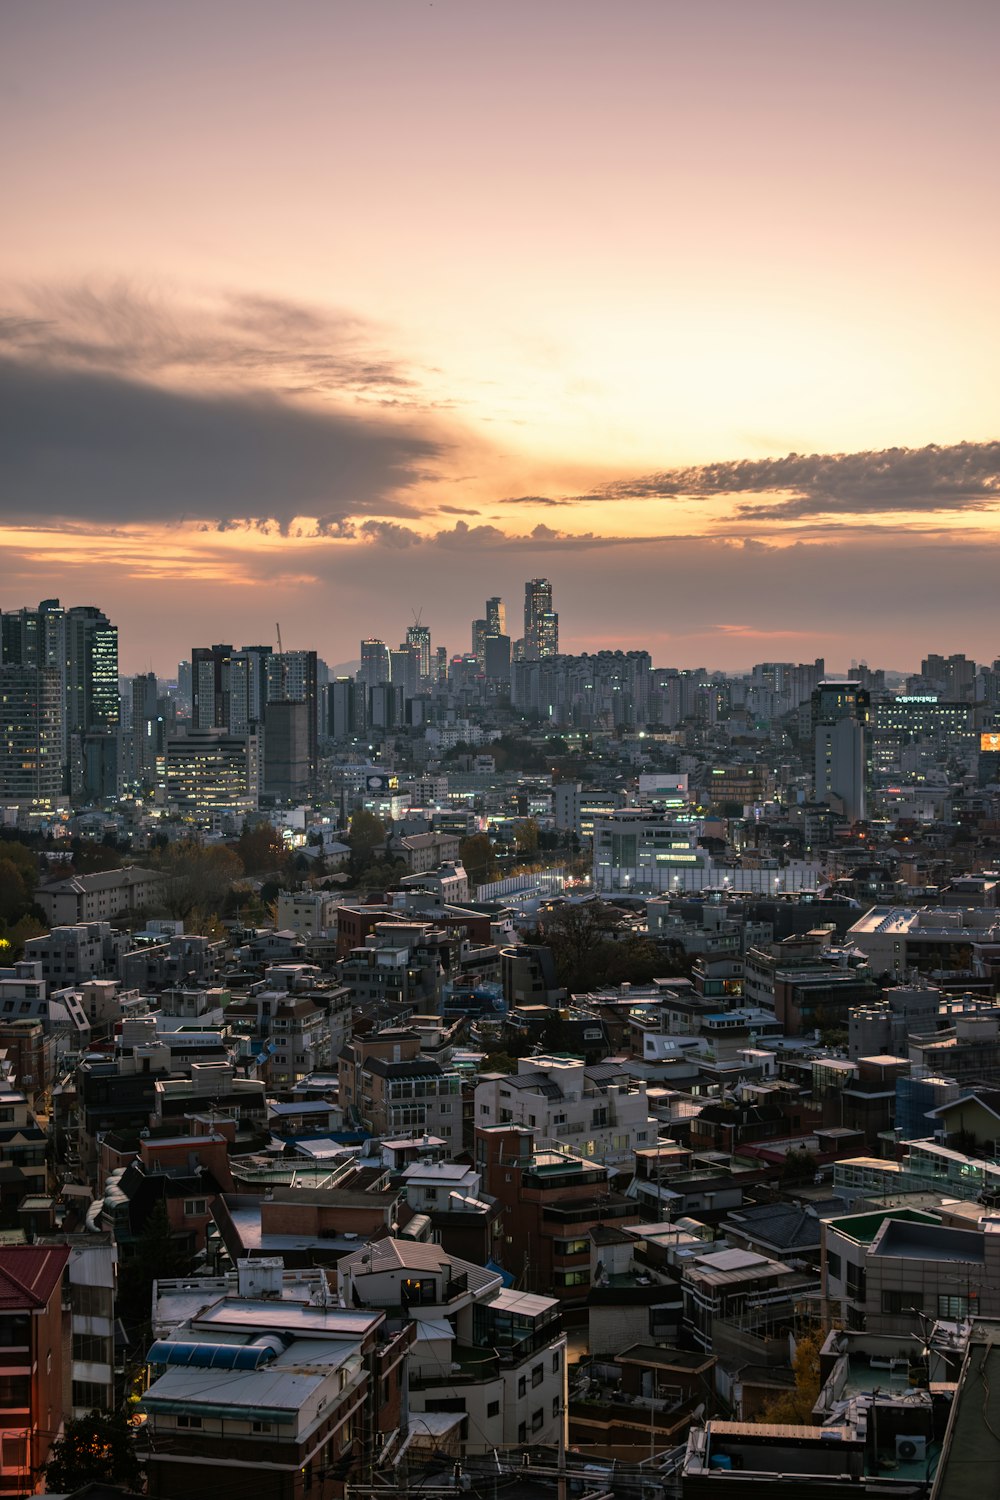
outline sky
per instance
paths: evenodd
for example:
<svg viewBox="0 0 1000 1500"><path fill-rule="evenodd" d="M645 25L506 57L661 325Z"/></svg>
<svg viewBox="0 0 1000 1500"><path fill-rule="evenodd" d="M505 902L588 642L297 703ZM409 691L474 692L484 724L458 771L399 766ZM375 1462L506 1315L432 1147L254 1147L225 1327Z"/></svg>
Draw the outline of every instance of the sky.
<svg viewBox="0 0 1000 1500"><path fill-rule="evenodd" d="M1000 6L987 0L471 0L121 0L6 0L0 11L0 282L0 610L53 598L100 605L119 625L122 670L170 672L195 644L272 642L279 622L285 648L315 647L331 665L356 658L364 635L396 643L417 614L450 653L470 649L469 622L499 593L517 635L526 578L551 579L564 651L648 647L656 665L740 670L759 660L857 660L907 670L930 650L1000 657L1000 312L998 179Z"/></svg>

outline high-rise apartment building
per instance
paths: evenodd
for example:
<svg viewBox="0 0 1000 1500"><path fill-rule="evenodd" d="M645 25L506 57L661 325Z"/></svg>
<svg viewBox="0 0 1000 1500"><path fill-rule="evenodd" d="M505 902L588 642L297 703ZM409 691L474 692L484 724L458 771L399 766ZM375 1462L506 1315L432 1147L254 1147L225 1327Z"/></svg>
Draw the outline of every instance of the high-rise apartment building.
<svg viewBox="0 0 1000 1500"><path fill-rule="evenodd" d="M553 611L552 585L546 578L534 578L525 584L524 627L524 641L523 652L525 660L535 660L558 654L558 614Z"/></svg>

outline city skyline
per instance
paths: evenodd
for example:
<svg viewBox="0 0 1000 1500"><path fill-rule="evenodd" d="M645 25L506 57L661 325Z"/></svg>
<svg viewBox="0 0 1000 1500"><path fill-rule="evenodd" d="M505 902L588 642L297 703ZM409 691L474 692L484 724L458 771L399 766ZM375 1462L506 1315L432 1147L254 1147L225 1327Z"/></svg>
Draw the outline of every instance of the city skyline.
<svg viewBox="0 0 1000 1500"><path fill-rule="evenodd" d="M514 609L525 578L549 576L559 600L561 650L650 649L658 664L740 670L763 658L869 658L905 672L933 645L992 661L1000 463L995 414L997 201L987 192L998 111L991 75L1000 17L987 2L851 4L808 11L788 0L730 3L470 7L455 3L270 7L226 2L153 14L110 1L72 10L42 2L4 10L7 235L0 256L6 291L1 336L3 610L51 596L99 603L121 624L124 670L167 670L199 640L256 639L273 616L290 645L351 661L364 634L401 640L417 609L451 652L466 648L468 623L495 592Z"/></svg>

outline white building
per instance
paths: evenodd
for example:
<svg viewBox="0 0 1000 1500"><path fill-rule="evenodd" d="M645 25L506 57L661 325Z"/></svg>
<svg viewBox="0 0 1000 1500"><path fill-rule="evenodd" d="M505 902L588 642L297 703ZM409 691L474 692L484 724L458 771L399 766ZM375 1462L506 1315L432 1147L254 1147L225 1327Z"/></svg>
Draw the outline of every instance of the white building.
<svg viewBox="0 0 1000 1500"><path fill-rule="evenodd" d="M420 1412L464 1412L460 1441L467 1455L524 1445L556 1445L566 1416L566 1338L560 1331L558 1299L504 1289L501 1275L449 1255L439 1246L383 1238L338 1261L338 1280L345 1307L399 1309L418 1325L410 1355L409 1404L411 1420Z"/></svg>
<svg viewBox="0 0 1000 1500"><path fill-rule="evenodd" d="M485 1076L475 1090L475 1124L484 1127L510 1123L530 1127L539 1141L557 1141L580 1155L610 1164L631 1162L633 1151L657 1140L657 1120L649 1110L645 1080L635 1080L610 1063L587 1068L581 1059L543 1056L518 1059L518 1074Z"/></svg>

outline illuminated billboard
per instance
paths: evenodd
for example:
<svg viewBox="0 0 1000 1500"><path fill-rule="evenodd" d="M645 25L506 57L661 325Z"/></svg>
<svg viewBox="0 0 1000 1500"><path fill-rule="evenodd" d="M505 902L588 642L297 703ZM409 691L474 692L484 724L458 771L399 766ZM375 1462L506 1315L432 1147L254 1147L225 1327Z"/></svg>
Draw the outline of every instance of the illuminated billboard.
<svg viewBox="0 0 1000 1500"><path fill-rule="evenodd" d="M990 732L981 732L980 749L981 753L990 752L1000 753L1000 732L994 731Z"/></svg>

